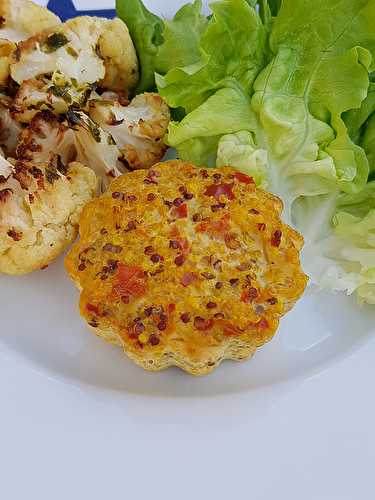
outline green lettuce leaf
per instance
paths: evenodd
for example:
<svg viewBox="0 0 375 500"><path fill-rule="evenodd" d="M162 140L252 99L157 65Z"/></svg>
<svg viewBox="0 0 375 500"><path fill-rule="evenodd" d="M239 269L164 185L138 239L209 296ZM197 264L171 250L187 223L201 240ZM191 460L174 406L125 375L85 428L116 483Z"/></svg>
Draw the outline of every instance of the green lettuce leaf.
<svg viewBox="0 0 375 500"><path fill-rule="evenodd" d="M365 152L366 153L369 165L371 178L373 178L375 171L375 111L370 117L367 122L361 141L361 145Z"/></svg>
<svg viewBox="0 0 375 500"><path fill-rule="evenodd" d="M169 145L179 148L180 144L193 138L216 136L234 132L249 127L254 127L256 120L255 115L251 108L250 98L243 92L241 88L235 86L232 88L222 88L208 98L205 102L190 113L179 123L175 122L171 123L169 128L168 141Z"/></svg>
<svg viewBox="0 0 375 500"><path fill-rule="evenodd" d="M208 137L198 137L186 140L179 145L179 158L185 161L189 161L198 166L215 166L216 162L217 152L220 136L212 136Z"/></svg>
<svg viewBox="0 0 375 500"><path fill-rule="evenodd" d="M201 0L197 0L193 3L183 6L176 14L173 20L164 20L149 11L140 0L116 0L116 10L118 15L127 25L138 55L141 75L136 91L138 93L153 89L155 85L155 72L163 74L177 65L185 66L196 62L200 60L199 42L208 22L207 18L201 14L202 5Z"/></svg>
<svg viewBox="0 0 375 500"><path fill-rule="evenodd" d="M226 166L235 164L237 169L253 177L256 184L264 189L268 189L268 154L266 150L260 148L256 143L254 135L250 132L245 130L232 134L228 134L221 137L217 149L217 166Z"/></svg>
<svg viewBox="0 0 375 500"><path fill-rule="evenodd" d="M366 98L363 100L360 108L351 110L344 114L344 120L349 130L349 134L354 142L363 148L367 156L370 172L370 176L373 177L375 173L375 82L371 80ZM370 75L370 78L374 79L375 75Z"/></svg>
<svg viewBox="0 0 375 500"><path fill-rule="evenodd" d="M163 35L164 40L163 44L159 46L158 52L155 58L155 64L154 68L157 73L164 74L174 67L185 66L195 63L200 60L201 56L199 45L201 37L207 26L208 22L207 17L201 14L202 4L201 0L197 0L193 3L184 5L176 14L172 20L165 20Z"/></svg>
<svg viewBox="0 0 375 500"><path fill-rule="evenodd" d="M244 93L248 94L256 77L266 62L265 50L267 42L266 31L257 12L244 0L225 0L211 4L213 14L200 42L201 60L193 65L171 69L164 77L159 75L156 80L159 92L167 101L171 107L183 107L189 113L202 104L217 91L226 87L238 86L242 88Z"/></svg>
<svg viewBox="0 0 375 500"><path fill-rule="evenodd" d="M315 196L336 190L359 191L365 183L368 175L368 164L364 151L351 141L341 114L350 109L358 107L366 96L369 83L368 73L371 63L371 54L367 48L358 47L362 37L366 44L375 30L368 22L367 16L375 14L375 1L369 9L369 2L340 2L339 14L334 23L326 16L338 5L338 1L317 1L313 16L305 16L308 10L306 0L285 0L274 25L269 44L275 56L256 81L252 105L258 114L266 148L270 155L270 189L281 196L287 207L287 220L294 222L292 205L299 196ZM327 168L321 169L323 159ZM336 183L326 182L327 177Z"/></svg>
<svg viewBox="0 0 375 500"><path fill-rule="evenodd" d="M375 303L375 251L373 237L375 230L375 182L369 182L369 174L375 175L375 101L373 72L375 68L375 0L315 0L312 5L311 0L219 0L211 5L212 15L206 20L199 12L200 4L187 5L180 11L182 19L188 19L195 33L183 36L186 25L175 16L172 29L164 22L164 43L158 46L150 67L157 69L156 82L159 92L172 108L178 108L181 119L170 124L167 140L182 159L210 166L231 165L253 176L257 184L280 196L284 203L284 220L302 231L306 244L302 255L305 269L319 286L352 293L356 291L361 300ZM178 48L173 42L181 37Z"/></svg>
<svg viewBox="0 0 375 500"><path fill-rule="evenodd" d="M360 107L349 111L343 114L343 118L346 124L350 136L355 143L360 144L366 122L375 111L375 82L371 81L370 82L368 89L366 98L362 102Z"/></svg>
<svg viewBox="0 0 375 500"><path fill-rule="evenodd" d="M314 281L322 288L326 288L338 291L343 291L349 294L356 292L360 301L375 304L375 183L368 183L365 188L358 195L348 194L340 195L337 200L337 212L333 219L333 229L326 236L305 247L303 251L304 267Z"/></svg>
<svg viewBox="0 0 375 500"><path fill-rule="evenodd" d="M163 36L164 26L164 22L159 17L152 13L146 8L141 0L116 0L116 10L118 17L126 23L137 52L140 68L140 80L136 89L137 93L152 89L154 85L154 65L155 57L158 52L158 47L163 44L164 40Z"/></svg>

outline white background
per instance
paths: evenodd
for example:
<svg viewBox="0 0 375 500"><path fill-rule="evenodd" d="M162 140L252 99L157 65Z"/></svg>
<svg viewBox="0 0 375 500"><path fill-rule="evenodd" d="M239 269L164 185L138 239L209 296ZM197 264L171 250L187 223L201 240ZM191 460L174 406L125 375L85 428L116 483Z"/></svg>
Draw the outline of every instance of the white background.
<svg viewBox="0 0 375 500"><path fill-rule="evenodd" d="M246 393L228 398L177 400L142 398L86 391L49 379L1 355L1 406L0 497L9 500L44 500L132 498L139 499L194 499L319 500L374 500L373 468L375 461L373 382L375 344L371 347L315 378L275 390Z"/></svg>

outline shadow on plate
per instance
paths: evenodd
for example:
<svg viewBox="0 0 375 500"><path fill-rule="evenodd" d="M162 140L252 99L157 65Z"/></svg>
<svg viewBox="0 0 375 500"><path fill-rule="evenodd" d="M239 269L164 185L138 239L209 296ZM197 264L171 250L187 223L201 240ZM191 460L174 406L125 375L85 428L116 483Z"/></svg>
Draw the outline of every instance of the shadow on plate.
<svg viewBox="0 0 375 500"><path fill-rule="evenodd" d="M351 352L369 338L375 331L375 308L365 307L359 308L353 299L337 294L319 293L309 290L291 313L284 318L278 333L272 342L260 349L252 359L244 362L225 362L210 376L195 378L175 369L157 373L145 372L125 357L120 349L107 344L90 333L81 320L77 310L78 294L64 272L61 259L48 269L25 277L1 277L0 292L2 308L1 348L7 348L32 363L36 369L47 372L49 376L75 384L147 396L168 397L206 397L259 389L270 385L311 375Z"/></svg>

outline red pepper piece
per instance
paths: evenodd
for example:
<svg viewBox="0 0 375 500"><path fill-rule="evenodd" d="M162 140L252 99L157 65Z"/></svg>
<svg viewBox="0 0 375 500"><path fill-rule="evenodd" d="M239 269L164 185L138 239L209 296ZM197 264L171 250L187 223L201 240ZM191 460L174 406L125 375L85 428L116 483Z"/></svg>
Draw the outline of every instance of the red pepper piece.
<svg viewBox="0 0 375 500"><path fill-rule="evenodd" d="M188 272L184 274L181 280L181 284L185 287L189 286L189 285L198 278L197 274L190 272Z"/></svg>
<svg viewBox="0 0 375 500"><path fill-rule="evenodd" d="M202 331L206 331L210 330L213 326L214 325L214 321L212 318L208 319L206 319L199 317L195 317L194 322L194 326L197 330Z"/></svg>
<svg viewBox="0 0 375 500"><path fill-rule="evenodd" d="M243 290L243 291L241 295L241 301L245 303L249 303L253 301L258 296L258 292L255 287L251 287L248 289Z"/></svg>
<svg viewBox="0 0 375 500"><path fill-rule="evenodd" d="M145 280L145 276L143 271L140 267L131 265L119 264L118 267L117 278L115 283L112 289L120 296L126 296L141 297L146 293L147 289L147 285Z"/></svg>
<svg viewBox="0 0 375 500"><path fill-rule="evenodd" d="M196 232L204 232L208 234L213 237L225 237L225 234L229 231L230 227L230 218L229 214L225 214L220 220L216 220L212 221L211 219L207 219L203 221L196 226Z"/></svg>
<svg viewBox="0 0 375 500"><path fill-rule="evenodd" d="M98 316L100 315L99 307L90 303L87 303L86 306L87 311L93 313Z"/></svg>
<svg viewBox="0 0 375 500"><path fill-rule="evenodd" d="M253 178L241 172L236 172L234 175L235 178L240 182L246 184L255 184Z"/></svg>
<svg viewBox="0 0 375 500"><path fill-rule="evenodd" d="M178 206L174 206L171 211L172 215L173 216L180 219L183 218L187 218L188 216L188 208L186 203L183 204Z"/></svg>
<svg viewBox="0 0 375 500"><path fill-rule="evenodd" d="M223 332L224 336L235 336L239 335L243 332L230 322L225 322L223 329Z"/></svg>
<svg viewBox="0 0 375 500"><path fill-rule="evenodd" d="M220 196L222 195L226 196L229 200L234 200L235 196L233 192L233 188L234 184L230 184L223 183L219 184L213 184L207 187L204 193L206 195L215 197L216 200L220 201Z"/></svg>

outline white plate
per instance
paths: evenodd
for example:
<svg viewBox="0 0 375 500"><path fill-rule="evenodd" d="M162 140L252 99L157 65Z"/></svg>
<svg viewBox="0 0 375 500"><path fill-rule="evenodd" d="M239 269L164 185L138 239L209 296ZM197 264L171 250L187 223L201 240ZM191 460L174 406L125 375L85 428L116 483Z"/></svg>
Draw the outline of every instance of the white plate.
<svg viewBox="0 0 375 500"><path fill-rule="evenodd" d="M359 308L354 301L340 295L318 294L311 289L283 321L275 340L257 352L253 360L243 363L224 363L213 375L203 378L193 378L177 370L154 374L146 373L124 357L120 350L106 344L88 332L77 312L77 293L64 273L61 259L45 270L23 278L1 277L0 387L2 398L0 409L0 499L12 500L108 499L113 496L127 499L170 498L202 500L217 498L267 500L372 500L374 496L372 474L375 457L375 407L373 399L375 309ZM153 9L168 16L176 7L176 2L149 0L147 4ZM92 3L80 0L79 7L88 9ZM111 7L108 3L95 2L95 7Z"/></svg>

